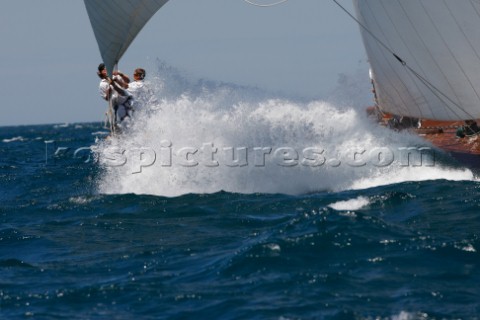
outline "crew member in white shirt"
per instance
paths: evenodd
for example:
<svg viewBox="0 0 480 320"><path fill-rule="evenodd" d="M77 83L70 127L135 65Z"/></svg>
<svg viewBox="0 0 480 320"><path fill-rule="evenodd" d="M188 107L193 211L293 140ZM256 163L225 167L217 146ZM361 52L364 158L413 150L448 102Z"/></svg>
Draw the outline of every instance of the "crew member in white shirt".
<svg viewBox="0 0 480 320"><path fill-rule="evenodd" d="M98 68L98 75L101 79L99 86L99 91L102 98L107 101L112 100L112 104L115 114L115 123L120 122L130 116L131 110L132 95L126 90L128 89L130 80L128 76L118 71L114 71L112 79L108 79L108 74L105 66L102 62Z"/></svg>
<svg viewBox="0 0 480 320"><path fill-rule="evenodd" d="M135 69L133 76L134 79L135 80L129 83L128 92L132 95L133 99L132 104L133 110L136 112L140 111L152 106L157 103L153 91L150 87L148 83L145 83L146 70L140 68Z"/></svg>

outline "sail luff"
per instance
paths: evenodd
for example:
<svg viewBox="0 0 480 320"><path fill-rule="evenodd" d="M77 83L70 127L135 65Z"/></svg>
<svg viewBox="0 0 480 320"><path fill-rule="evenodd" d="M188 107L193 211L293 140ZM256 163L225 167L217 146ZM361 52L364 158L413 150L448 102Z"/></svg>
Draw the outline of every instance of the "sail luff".
<svg viewBox="0 0 480 320"><path fill-rule="evenodd" d="M101 56L109 72L112 72L114 66L119 62L121 58L135 38L144 26L150 19L168 0L84 0L85 5L99 48Z"/></svg>
<svg viewBox="0 0 480 320"><path fill-rule="evenodd" d="M408 116L441 120L461 120L480 117L480 34L480 6L468 0L391 0L387 1L377 0L354 0L358 18L368 31L361 30L366 50L376 81L376 87L379 104L387 112ZM398 62L392 52L402 58L407 65Z"/></svg>

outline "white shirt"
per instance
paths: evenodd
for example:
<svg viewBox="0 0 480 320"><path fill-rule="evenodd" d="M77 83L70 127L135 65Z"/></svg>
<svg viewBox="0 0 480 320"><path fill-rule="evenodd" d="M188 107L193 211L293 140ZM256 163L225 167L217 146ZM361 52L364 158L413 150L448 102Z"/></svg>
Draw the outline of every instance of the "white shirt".
<svg viewBox="0 0 480 320"><path fill-rule="evenodd" d="M107 100L108 89L110 88L109 82L105 79L103 79L100 81L99 88L99 92L102 98L106 100Z"/></svg>
<svg viewBox="0 0 480 320"><path fill-rule="evenodd" d="M119 105L124 103L128 98L129 94L125 95L124 96L120 94L110 85L108 80L103 78L100 82L99 87L99 92L100 94L103 99L108 100L108 91L110 87L112 91L112 97L114 106L115 105ZM123 84L123 80L118 76L114 76L113 79L116 80L117 84L121 81Z"/></svg>
<svg viewBox="0 0 480 320"><path fill-rule="evenodd" d="M128 92L132 95L133 99L133 103L132 104L133 108L137 111L142 109L146 107L150 107L157 102L153 91L148 84L143 81L134 81L129 84Z"/></svg>

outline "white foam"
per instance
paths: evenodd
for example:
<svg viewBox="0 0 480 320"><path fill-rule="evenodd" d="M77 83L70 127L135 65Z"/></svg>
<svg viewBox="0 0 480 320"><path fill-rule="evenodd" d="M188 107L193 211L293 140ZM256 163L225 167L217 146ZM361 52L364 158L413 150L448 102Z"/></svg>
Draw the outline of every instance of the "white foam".
<svg viewBox="0 0 480 320"><path fill-rule="evenodd" d="M416 318L416 316L415 314L404 311L402 311L397 315L395 315L390 318L393 320L411 320Z"/></svg>
<svg viewBox="0 0 480 320"><path fill-rule="evenodd" d="M106 136L110 134L110 132L108 131L95 131L97 132L92 132L91 135L104 136Z"/></svg>
<svg viewBox="0 0 480 320"><path fill-rule="evenodd" d="M74 204L78 204L82 205L90 203L93 200L83 196L78 196L80 197L71 197L70 196L69 201Z"/></svg>
<svg viewBox="0 0 480 320"><path fill-rule="evenodd" d="M465 168L461 169L457 169L441 167L426 167L416 168L412 167L402 168L391 168L388 170L377 172L368 177L363 177L358 179L351 184L348 189L356 190L388 185L405 182L415 182L433 180L440 180L440 179L452 181L477 181L477 180L471 170Z"/></svg>
<svg viewBox="0 0 480 320"><path fill-rule="evenodd" d="M455 247L456 248L463 251L469 252L473 252L473 253L477 252L476 248L470 243L463 243L460 245L456 244Z"/></svg>
<svg viewBox="0 0 480 320"><path fill-rule="evenodd" d="M25 138L21 136L16 136L18 137L14 137L9 139L3 139L2 142L7 143L9 143L18 141L22 142L27 140Z"/></svg>
<svg viewBox="0 0 480 320"><path fill-rule="evenodd" d="M366 206L370 203L369 199L365 197L359 197L357 198L344 201L340 201L329 205L327 206L331 208L338 211L353 211L358 210Z"/></svg>
<svg viewBox="0 0 480 320"><path fill-rule="evenodd" d="M66 128L70 126L70 124L68 123L65 123L61 124L57 124L52 127L56 128Z"/></svg>
<svg viewBox="0 0 480 320"><path fill-rule="evenodd" d="M375 124L366 117L363 109L359 110L322 101L301 102L277 98L267 98L256 90L225 85L199 85L189 90L190 94L173 95L161 80L156 85L163 90L159 95L159 104L153 107L159 112L138 115L128 133L117 138L99 142L96 147L100 155L113 146L127 151L120 155L127 160L126 164L116 167L104 165L104 174L98 183L100 192L111 194L135 193L174 196L190 193L212 193L222 190L241 193L274 193L299 194L327 190L336 191L367 188L406 181L419 181L437 179L460 180L474 180L472 172L465 169L442 168L437 162L433 167L405 167L397 161L387 166L377 166L366 155L379 148L389 148L393 150L415 146L429 146L426 142L417 136L392 131ZM305 148L316 148L323 151L322 155L327 161L321 166L302 165ZM230 154L228 148L247 148L247 162L237 166L226 158ZM346 162L352 160L352 148L365 149L365 165L356 167ZM298 160L280 161L285 146L297 153ZM197 151L188 157L198 165L186 166L185 148ZM271 148L271 152L265 156L265 165L261 167L262 153L254 148ZM168 153L172 151L172 165L167 167ZM218 149L212 156L205 144ZM218 162L218 166L211 166L213 162L208 160L208 155ZM156 160L150 165L140 168L141 164L150 164L154 155ZM334 159L342 159L338 167Z"/></svg>

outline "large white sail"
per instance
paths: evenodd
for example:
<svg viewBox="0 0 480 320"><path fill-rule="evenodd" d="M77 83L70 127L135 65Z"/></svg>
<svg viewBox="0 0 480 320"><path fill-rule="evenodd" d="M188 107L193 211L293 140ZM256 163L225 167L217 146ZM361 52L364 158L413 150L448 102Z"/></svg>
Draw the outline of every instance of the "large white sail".
<svg viewBox="0 0 480 320"><path fill-rule="evenodd" d="M379 105L384 111L399 115L441 120L456 120L480 118L480 1L468 0L353 0L356 7L358 19L364 27L361 31L374 78Z"/></svg>
<svg viewBox="0 0 480 320"><path fill-rule="evenodd" d="M99 48L102 58L109 72L111 72L122 56L140 31L148 21L168 0L84 0L84 1Z"/></svg>

